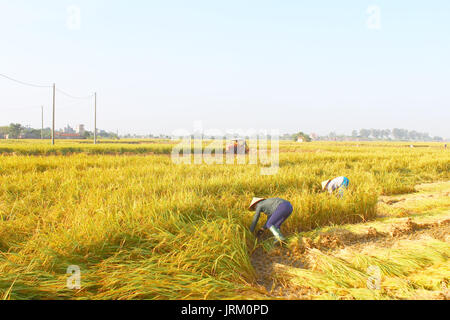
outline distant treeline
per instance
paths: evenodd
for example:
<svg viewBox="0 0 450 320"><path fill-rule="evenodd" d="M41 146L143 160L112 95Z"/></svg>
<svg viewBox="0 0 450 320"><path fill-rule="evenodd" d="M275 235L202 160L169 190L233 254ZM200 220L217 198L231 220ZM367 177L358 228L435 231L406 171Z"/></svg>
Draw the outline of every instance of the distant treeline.
<svg viewBox="0 0 450 320"><path fill-rule="evenodd" d="M440 142L444 141L443 137L436 136L431 136L427 133L418 132L414 130L410 131L406 129L393 128L395 129L366 129L354 130L351 135L340 135L332 132L325 136L321 136L314 134L309 135L303 132L299 132L294 134L287 133L280 136L280 140L302 140L303 142L332 140L335 141L409 141ZM0 139L7 137L10 139L41 139L41 129L36 129L22 126L21 124L11 124L8 126L0 126ZM97 137L110 139L129 138L171 139L172 137L168 135L146 135L142 136L129 134L119 137L117 133L107 132L104 130L98 130ZM51 139L51 128L44 128L42 131L42 137L45 139ZM82 137L86 139L93 139L94 133L86 130ZM204 139L210 138L203 135Z"/></svg>
<svg viewBox="0 0 450 320"><path fill-rule="evenodd" d="M337 135L336 133L332 132L326 136L319 136L314 140L349 140L362 141L383 140L387 141L391 140L400 141L408 141L441 142L445 140L441 137L437 136L431 136L427 133L418 132L413 130L411 131L404 129L395 128L391 130L389 129L366 129L354 130L351 136L341 135Z"/></svg>
<svg viewBox="0 0 450 320"><path fill-rule="evenodd" d="M41 133L43 139L51 139L51 128L37 129L32 128L23 126L20 124L11 124L8 126L0 126L0 139L8 137L10 139L41 139ZM115 139L119 138L116 133L107 132L103 130L98 130L97 136L101 138ZM88 139L94 139L94 133L89 131L85 131L82 136L83 138Z"/></svg>

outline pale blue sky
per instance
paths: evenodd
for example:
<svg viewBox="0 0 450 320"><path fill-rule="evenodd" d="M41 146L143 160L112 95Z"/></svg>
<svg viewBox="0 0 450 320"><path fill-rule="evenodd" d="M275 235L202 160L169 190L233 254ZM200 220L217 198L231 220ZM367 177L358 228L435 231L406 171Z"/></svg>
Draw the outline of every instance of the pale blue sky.
<svg viewBox="0 0 450 320"><path fill-rule="evenodd" d="M142 133L171 132L179 128L192 129L194 121L201 120L205 128L232 129L264 128L290 132L298 130L323 134L333 131L350 134L352 129L403 127L450 138L450 61L450 1L332 0L305 1L229 0L225 1L137 0L130 1L106 0L0 0L0 72L22 80L40 84L56 83L58 87L75 95L86 95L97 90L99 95L99 127L113 131ZM40 127L40 105L45 105L45 124L50 127L51 94L49 90L24 87L0 78L0 124L18 122ZM57 127L85 123L90 130L93 121L91 101L74 101L58 94L57 101ZM72 30L66 26L70 4L81 8L81 30ZM373 4L381 9L381 29L374 30L367 27L367 10Z"/></svg>

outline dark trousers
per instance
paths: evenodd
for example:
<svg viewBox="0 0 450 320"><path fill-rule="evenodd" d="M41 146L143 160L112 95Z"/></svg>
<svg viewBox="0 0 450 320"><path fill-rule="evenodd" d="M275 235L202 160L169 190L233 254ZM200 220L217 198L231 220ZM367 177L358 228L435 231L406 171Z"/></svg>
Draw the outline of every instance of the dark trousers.
<svg viewBox="0 0 450 320"><path fill-rule="evenodd" d="M279 229L288 217L292 214L293 210L291 203L287 202L283 202L285 203L280 204L275 212L269 217L267 222L264 228L269 229L273 226L274 226Z"/></svg>

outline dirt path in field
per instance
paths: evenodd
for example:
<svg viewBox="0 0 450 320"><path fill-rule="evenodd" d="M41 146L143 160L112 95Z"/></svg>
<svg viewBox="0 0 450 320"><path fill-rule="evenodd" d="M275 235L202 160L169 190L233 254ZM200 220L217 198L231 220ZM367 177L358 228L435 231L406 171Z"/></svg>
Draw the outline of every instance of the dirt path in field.
<svg viewBox="0 0 450 320"><path fill-rule="evenodd" d="M431 238L446 242L450 242L450 211L446 214L432 217L421 223L415 221L410 217L399 219L395 222L378 222L372 227L370 222L361 225L357 232L352 232L342 228L335 228L330 231L321 233L313 239L304 237L299 240L297 244L290 244L284 247L277 247L268 252L260 247L256 249L251 258L252 263L258 275L257 284L265 288L268 295L273 298L290 299L307 299L315 292L292 290L288 284L283 282L283 277L277 277L284 268L308 268L307 258L309 249L318 249L327 254L339 255L340 251L351 249L356 252L368 252L377 248L393 248L402 240L417 240ZM433 198L448 197L450 193L448 189L431 191L437 183L417 186L418 191L424 189L424 193L390 197L382 197L379 201L391 206L399 206L402 202L417 201ZM447 181L446 185L450 185Z"/></svg>

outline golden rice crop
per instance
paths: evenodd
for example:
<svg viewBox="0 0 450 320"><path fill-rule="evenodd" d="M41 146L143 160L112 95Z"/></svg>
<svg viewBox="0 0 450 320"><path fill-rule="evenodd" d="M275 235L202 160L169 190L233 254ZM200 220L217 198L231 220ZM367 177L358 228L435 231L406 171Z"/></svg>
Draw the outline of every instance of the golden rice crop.
<svg viewBox="0 0 450 320"><path fill-rule="evenodd" d="M249 256L255 245L255 237L247 230L253 216L246 209L253 196L286 198L293 203L294 212L283 227L286 234L313 229L320 226L358 222L375 218L378 195L411 192L417 183L449 179L450 154L436 145L412 149L400 144L348 144L316 143L304 145L281 143L280 172L274 176L262 176L258 165L175 165L169 155L174 144L166 142L136 144L118 143L105 143L94 146L79 142L63 142L54 147L38 142L16 142L0 143L0 213L0 297L15 299L199 299L264 298L266 294L254 285L255 273ZM320 181L342 175L348 176L352 182L343 200L320 192ZM82 273L82 289L74 292L66 288L66 270L69 265L79 265Z"/></svg>

